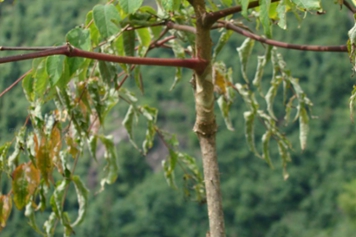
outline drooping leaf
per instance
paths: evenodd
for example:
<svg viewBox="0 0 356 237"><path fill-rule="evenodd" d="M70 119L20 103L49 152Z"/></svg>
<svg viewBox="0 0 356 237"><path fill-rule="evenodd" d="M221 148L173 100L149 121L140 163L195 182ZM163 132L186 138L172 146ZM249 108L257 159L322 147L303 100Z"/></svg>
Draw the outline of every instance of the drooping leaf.
<svg viewBox="0 0 356 237"><path fill-rule="evenodd" d="M230 31L224 30L221 34L219 39L214 49L212 58L212 62L215 62L216 60L217 55L219 54L223 47L224 47L231 36L233 32L234 31Z"/></svg>
<svg viewBox="0 0 356 237"><path fill-rule="evenodd" d="M38 186L40 182L40 174L39 170L37 170L31 162L27 163L24 163L20 165L14 170L12 174L12 179L13 177L12 183L14 199L15 206L20 210L29 202L32 194L34 193Z"/></svg>
<svg viewBox="0 0 356 237"><path fill-rule="evenodd" d="M128 133L130 141L134 145L137 150L138 148L136 144L133 139L133 133L134 119L137 118L136 112L133 106L131 104L128 110L122 123L126 129Z"/></svg>
<svg viewBox="0 0 356 237"><path fill-rule="evenodd" d="M41 138L37 138L37 136L34 136L35 144L39 144L35 147L36 166L40 171L43 178L47 185L49 185L49 181L52 175L53 163L52 157L50 155L51 149L48 144L45 136L39 137Z"/></svg>
<svg viewBox="0 0 356 237"><path fill-rule="evenodd" d="M13 152L7 159L7 166L11 169L13 169L17 165L19 161L19 157L20 153L24 150L25 146L25 141L26 127L23 127L17 132L16 137L15 148Z"/></svg>
<svg viewBox="0 0 356 237"><path fill-rule="evenodd" d="M99 31L99 32L103 39L107 39L111 36L118 33L120 30L119 25L121 18L119 14L114 5L110 4L106 4L108 5L96 5L93 9L93 16L94 22Z"/></svg>
<svg viewBox="0 0 356 237"><path fill-rule="evenodd" d="M57 218L55 213L53 212L52 212L49 217L48 220L45 221L43 227L47 236L51 236L53 235L53 231L56 223Z"/></svg>
<svg viewBox="0 0 356 237"><path fill-rule="evenodd" d="M278 88L280 84L282 81L282 77L278 76L271 81L271 86L268 91L265 97L267 105L267 110L270 116L275 120L277 120L276 116L274 115L273 106L274 99L277 93Z"/></svg>
<svg viewBox="0 0 356 237"><path fill-rule="evenodd" d="M100 182L101 186L101 187L100 191L104 190L105 183L110 184L114 183L117 178L118 174L118 168L116 156L115 147L112 136L99 136L100 141L102 142L105 147L106 150L104 156L107 163L104 169L105 173L105 177L102 178Z"/></svg>
<svg viewBox="0 0 356 237"><path fill-rule="evenodd" d="M1 195L0 198L0 231L5 227L9 216L10 216L12 208L12 201L11 196L7 195Z"/></svg>
<svg viewBox="0 0 356 237"><path fill-rule="evenodd" d="M149 107L147 106L143 106L142 108L141 106L141 111L144 116L147 120L147 128L146 132L145 139L142 146L143 148L143 154L147 154L148 150L148 149L152 148L153 144L154 137L156 133L156 123L158 111L156 108Z"/></svg>
<svg viewBox="0 0 356 237"><path fill-rule="evenodd" d="M33 102L35 97L34 90L34 82L35 80L33 76L33 72L27 74L23 80L22 81L22 86L27 99L29 102Z"/></svg>
<svg viewBox="0 0 356 237"><path fill-rule="evenodd" d="M350 97L349 100L349 101L350 117L353 122L354 120L354 108L356 100L356 86L354 86Z"/></svg>
<svg viewBox="0 0 356 237"><path fill-rule="evenodd" d="M234 129L231 121L230 114L230 108L232 104L232 102L228 100L223 96L220 96L217 102L222 114L226 125L229 131L234 131Z"/></svg>
<svg viewBox="0 0 356 237"><path fill-rule="evenodd" d="M255 41L249 38L246 38L241 46L238 48L237 49L239 56L241 64L241 69L243 77L248 84L249 82L249 80L246 73L247 65L248 61L252 51L254 44Z"/></svg>
<svg viewBox="0 0 356 237"><path fill-rule="evenodd" d="M250 111L246 111L243 115L244 115L245 123L245 134L248 145L250 149L257 157L261 157L256 148L255 143L254 125L255 113L254 113Z"/></svg>
<svg viewBox="0 0 356 237"><path fill-rule="evenodd" d="M148 28L140 28L142 29L138 29L135 31L138 37L139 43L140 43L138 49L138 54L140 57L144 57L146 54L149 48L151 41L151 36L150 32Z"/></svg>
<svg viewBox="0 0 356 237"><path fill-rule="evenodd" d="M269 152L269 144L270 138L272 134L269 130L265 132L265 133L262 137L263 154L262 158L264 159L271 168L273 168L273 164L272 164Z"/></svg>
<svg viewBox="0 0 356 237"><path fill-rule="evenodd" d="M309 117L307 112L304 106L302 105L300 105L299 111L299 117L300 133L299 135L301 147L302 150L305 150L307 142L307 137L309 130Z"/></svg>
<svg viewBox="0 0 356 237"><path fill-rule="evenodd" d="M70 226L73 227L74 227L81 223L84 219L88 208L88 190L84 185L79 176L72 176L72 178L71 178L74 184L77 196L79 207L77 220Z"/></svg>
<svg viewBox="0 0 356 237"><path fill-rule="evenodd" d="M25 213L24 213L26 217L27 217L29 221L28 224L39 234L43 236L44 236L44 233L42 232L37 224L36 219L35 210L33 204L34 203L29 202L26 206Z"/></svg>
<svg viewBox="0 0 356 237"><path fill-rule="evenodd" d="M172 40L170 43L171 46L173 51L176 58L179 58L184 59L185 57L185 55L184 48L183 48L178 40ZM182 75L182 69L179 67L176 68L175 78L173 83L170 89L171 90L173 90L178 83L180 82Z"/></svg>
<svg viewBox="0 0 356 237"><path fill-rule="evenodd" d="M121 7L124 11L125 13L130 14L135 13L141 6L143 2L143 0L119 0L119 3Z"/></svg>
<svg viewBox="0 0 356 237"><path fill-rule="evenodd" d="M258 56L258 61L257 68L255 74L255 76L252 83L255 87L256 86L262 97L263 95L262 93L261 82L264 70L266 63L266 57L265 55L263 56Z"/></svg>
<svg viewBox="0 0 356 237"><path fill-rule="evenodd" d="M7 163L7 157L9 149L11 145L11 142L7 142L1 146L0 147L0 171L7 172L5 173L10 172L10 168Z"/></svg>
<svg viewBox="0 0 356 237"><path fill-rule="evenodd" d="M162 165L164 170L164 175L169 186L175 188L177 187L175 183L174 172L175 166L177 162L178 158L178 155L175 151L171 150L169 151L169 155L167 159L162 161Z"/></svg>
<svg viewBox="0 0 356 237"><path fill-rule="evenodd" d="M283 173L284 180L287 180L289 176L289 175L286 168L287 166L287 162L289 162L291 161L290 154L288 151L288 147L284 142L280 140L278 143L279 153L282 159Z"/></svg>

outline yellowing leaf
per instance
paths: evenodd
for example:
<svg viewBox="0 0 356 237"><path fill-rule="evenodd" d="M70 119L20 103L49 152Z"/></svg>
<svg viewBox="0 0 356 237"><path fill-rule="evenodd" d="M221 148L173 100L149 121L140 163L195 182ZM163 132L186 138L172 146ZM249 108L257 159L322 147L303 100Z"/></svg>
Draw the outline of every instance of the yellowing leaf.
<svg viewBox="0 0 356 237"><path fill-rule="evenodd" d="M10 196L8 195L1 195L0 198L0 232L6 225L6 223L9 216L11 212L12 208L12 200Z"/></svg>
<svg viewBox="0 0 356 237"><path fill-rule="evenodd" d="M13 178L12 183L14 197L14 201L17 208L21 210L30 200L32 194L34 193L40 182L40 173L30 161L29 163L25 163L20 165L13 171L12 178Z"/></svg>

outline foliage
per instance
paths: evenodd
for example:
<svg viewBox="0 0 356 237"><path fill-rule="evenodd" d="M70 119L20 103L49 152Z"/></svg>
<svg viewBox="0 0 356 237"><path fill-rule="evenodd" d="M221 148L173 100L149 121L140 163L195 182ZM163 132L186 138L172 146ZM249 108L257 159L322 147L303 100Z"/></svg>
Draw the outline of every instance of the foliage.
<svg viewBox="0 0 356 237"><path fill-rule="evenodd" d="M132 67L126 64L116 65L112 63L79 58L67 58L56 55L32 61L32 69L23 80L22 86L29 104L29 116L32 131L27 131L25 126L17 134L13 152L9 148L9 144L5 143L1 148L2 170L9 180L12 175L12 190L2 197L1 224L5 225L11 206L10 196L12 191L14 205L20 209L25 207L34 229L45 235L52 235L58 221L65 227L65 235L73 234L75 226L81 222L87 211L88 194L85 185L75 173L75 169L85 149L85 143L95 159L96 148L101 145L106 148L104 159L105 166L101 182L101 187L115 182L119 173L119 169L113 137L105 135L103 127L108 115L118 103L128 104L123 106L127 111L122 123L127 130L131 143L144 154L152 147L156 133L169 151L169 158L163 165L168 183L174 186L174 170L177 163L189 170L185 176L194 181L193 185L201 201L202 177L193 158L185 153L178 151L178 139L159 128L157 124L158 110L139 101L130 87L123 86L127 78L132 76L141 92L144 88L139 67ZM247 109L244 113L246 139L250 148L257 156L263 158L271 167L270 142L273 137L282 161L284 178L289 177L285 166L291 159L290 151L291 145L279 123L288 123L292 111L300 126L299 138L302 151L306 148L309 126L311 102L299 83L299 79L293 77L282 55L274 48L266 46L263 54L259 56L254 79L250 81L247 70L248 63L255 46L254 40L246 39L237 50L240 57L241 69L244 81L235 79L236 72L219 59L218 55L230 34L222 29L214 54L213 67L217 101L228 129L233 130L231 114L236 96L235 92L244 100ZM174 20L182 25L190 25L195 23L190 16L192 10L185 1L166 1L158 2L158 10L146 6L141 7L142 1L119 1L118 4L97 5L87 14L85 26L72 29L66 34L66 41L79 49L122 56L145 57L149 51L156 46L161 38L161 31L168 34L167 39L174 38L170 46L177 57L187 57L182 53L195 54L194 45L189 45L193 37L191 33L177 29L164 30L166 23ZM241 1L243 16L254 19L262 25L264 34L268 37L272 36L272 21L279 20L279 26L286 29L285 16L288 11L296 13L300 10L321 11L319 1L282 1L278 3L263 2L259 8L247 10L248 1ZM78 215L76 219L70 218L64 207L64 202L70 183L74 185L79 205ZM45 210L52 210L42 230L36 226L33 213ZM282 97L285 113L275 113L276 101ZM262 80L263 71L268 71L269 61L271 66L270 85ZM180 81L181 72L178 68L173 82L175 87ZM147 126L143 131L135 131L142 118ZM256 134L261 137L262 152L256 144ZM260 121L265 128L263 133L259 126L256 133L256 121ZM209 8L218 9L217 5L211 1ZM233 2L223 1L224 6L231 6ZM173 16L168 12L175 12ZM51 195L50 199L44 197ZM243 216L247 213L236 215Z"/></svg>

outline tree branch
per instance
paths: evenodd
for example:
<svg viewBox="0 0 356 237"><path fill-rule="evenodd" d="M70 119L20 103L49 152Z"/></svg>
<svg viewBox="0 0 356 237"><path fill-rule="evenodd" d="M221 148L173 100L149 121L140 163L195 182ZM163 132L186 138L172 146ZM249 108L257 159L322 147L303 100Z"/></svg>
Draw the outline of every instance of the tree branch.
<svg viewBox="0 0 356 237"><path fill-rule="evenodd" d="M11 56L0 58L0 64L5 63L30 59L45 57L55 55L64 55L68 57L79 57L112 62L131 64L146 65L164 66L181 67L189 68L200 72L204 70L207 64L208 63L204 60L196 58L186 59L154 58L127 57L118 56L102 53L91 52L82 50L74 47L69 44L57 47L52 49L44 50L37 52L30 53Z"/></svg>
<svg viewBox="0 0 356 237"><path fill-rule="evenodd" d="M353 13L356 13L356 9L353 5L352 7L352 4L351 4L345 0L343 0L343 4Z"/></svg>
<svg viewBox="0 0 356 237"><path fill-rule="evenodd" d="M21 81L33 70L31 69L28 71L20 77L13 83L3 91L0 94L0 98L14 87Z"/></svg>
<svg viewBox="0 0 356 237"><path fill-rule="evenodd" d="M212 24L214 23L221 18L225 17L232 14L242 11L242 6L235 6L233 7L228 8L221 10L220 10L213 12L207 13L205 20L208 23ZM260 6L259 1L253 1L255 2L250 2L247 8L252 8ZM271 0L271 3L281 1L279 0Z"/></svg>
<svg viewBox="0 0 356 237"><path fill-rule="evenodd" d="M330 52L347 52L347 48L346 45L332 46L309 45L300 45L287 43L269 39L263 37L252 33L241 28L233 24L228 22L224 22L222 25L227 29L232 30L238 33L255 40L266 44L282 48L292 49L296 50L309 51Z"/></svg>

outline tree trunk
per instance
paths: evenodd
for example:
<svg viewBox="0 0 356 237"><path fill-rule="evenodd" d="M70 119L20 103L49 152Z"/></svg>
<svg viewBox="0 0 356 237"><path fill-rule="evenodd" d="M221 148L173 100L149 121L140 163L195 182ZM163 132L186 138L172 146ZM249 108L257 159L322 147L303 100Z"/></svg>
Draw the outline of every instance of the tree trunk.
<svg viewBox="0 0 356 237"><path fill-rule="evenodd" d="M214 96L214 88L212 74L211 56L212 50L212 43L210 35L211 24L204 24L204 17L206 13L205 4L205 0L189 0L195 10L196 18L196 41L195 56L208 62L208 65L203 72L195 72L195 88L196 120L194 130L198 136L202 154L205 186L206 190L208 214L209 218L210 237L225 237L224 217L223 213L220 186L219 168L218 168L216 148L216 134L217 128L215 119L214 108L215 99Z"/></svg>

